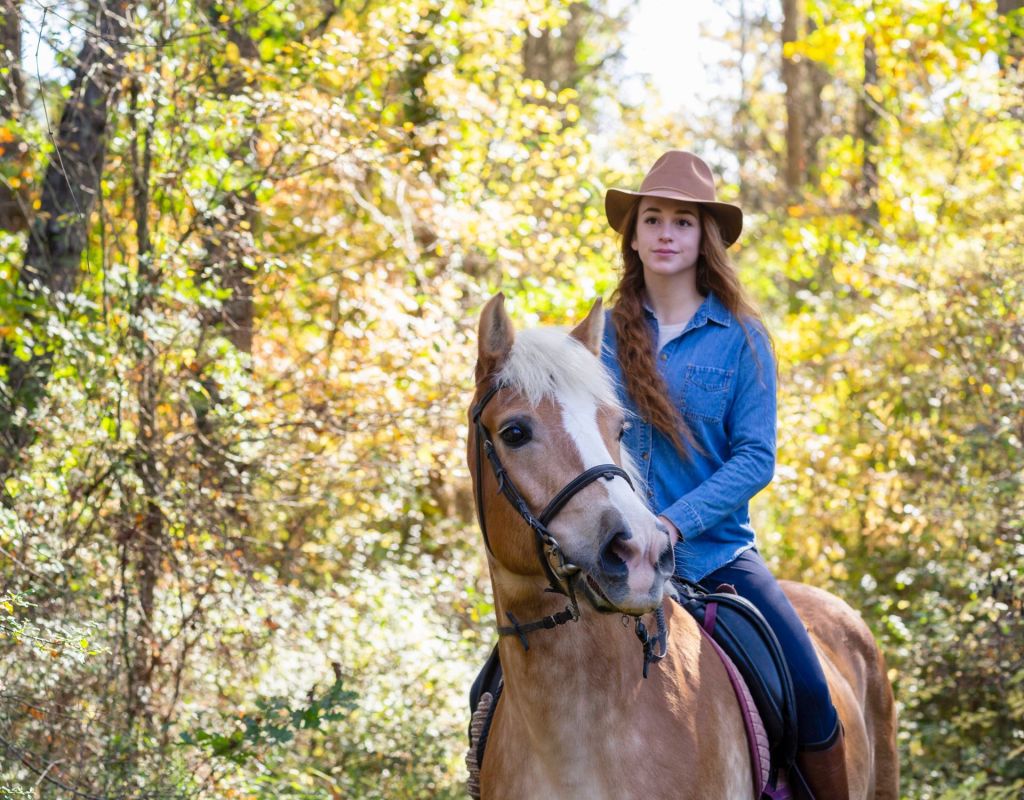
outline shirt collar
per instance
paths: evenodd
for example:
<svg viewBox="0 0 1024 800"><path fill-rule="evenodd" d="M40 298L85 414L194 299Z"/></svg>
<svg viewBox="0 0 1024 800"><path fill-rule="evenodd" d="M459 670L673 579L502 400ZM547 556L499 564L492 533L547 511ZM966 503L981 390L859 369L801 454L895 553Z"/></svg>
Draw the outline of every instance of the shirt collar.
<svg viewBox="0 0 1024 800"><path fill-rule="evenodd" d="M724 327L729 327L733 317L731 313L713 292L710 292L685 328L690 329L699 327L710 321ZM643 305L645 314L648 319L655 320L655 315L646 300Z"/></svg>
<svg viewBox="0 0 1024 800"><path fill-rule="evenodd" d="M698 313L705 312L708 319L724 327L729 327L733 317L731 313L714 293L709 294Z"/></svg>

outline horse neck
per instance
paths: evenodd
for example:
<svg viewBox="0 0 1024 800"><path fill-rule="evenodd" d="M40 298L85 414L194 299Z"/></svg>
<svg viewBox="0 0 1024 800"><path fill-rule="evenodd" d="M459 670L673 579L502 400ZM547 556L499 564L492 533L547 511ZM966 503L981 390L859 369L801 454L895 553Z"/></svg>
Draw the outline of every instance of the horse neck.
<svg viewBox="0 0 1024 800"><path fill-rule="evenodd" d="M516 635L504 635L499 644L507 698L532 724L553 729L563 724L574 726L591 717L606 718L631 712L631 700L643 671L643 649L634 632L633 619L617 614L601 614L580 598L580 619L549 629L538 630L527 634L528 650ZM570 604L565 596L544 591L548 582L541 576L499 580L492 569L496 611L500 625L509 625L509 612L521 623L528 623L562 611ZM654 624L652 615L645 620L651 628Z"/></svg>
<svg viewBox="0 0 1024 800"><path fill-rule="evenodd" d="M502 636L499 646L505 684L488 742L490 785L511 787L505 796L583 797L606 798L688 797L745 798L752 782L751 763L740 710L728 677L714 649L706 645L693 618L671 600L664 605L669 645L665 659L651 666L648 679L643 677L643 652L629 618L596 612L583 600L579 620L528 634L528 651L515 635ZM539 575L529 579L497 575L492 560L492 582L500 625L508 624L509 610L523 624L563 610L567 598L543 591L547 583ZM622 765L657 765L657 769L632 769ZM699 689L703 721L697 725ZM653 615L646 615L645 623L653 629Z"/></svg>

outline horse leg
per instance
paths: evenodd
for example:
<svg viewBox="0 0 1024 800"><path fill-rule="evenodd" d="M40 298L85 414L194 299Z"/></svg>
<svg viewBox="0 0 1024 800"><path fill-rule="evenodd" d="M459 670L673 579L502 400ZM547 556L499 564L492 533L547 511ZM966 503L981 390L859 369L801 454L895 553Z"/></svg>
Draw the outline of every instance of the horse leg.
<svg viewBox="0 0 1024 800"><path fill-rule="evenodd" d="M897 748L897 721L896 706L884 656L879 649L878 660L882 680L873 681L871 695L869 701L876 724L874 739L875 777L875 787L874 800L899 800L899 764Z"/></svg>

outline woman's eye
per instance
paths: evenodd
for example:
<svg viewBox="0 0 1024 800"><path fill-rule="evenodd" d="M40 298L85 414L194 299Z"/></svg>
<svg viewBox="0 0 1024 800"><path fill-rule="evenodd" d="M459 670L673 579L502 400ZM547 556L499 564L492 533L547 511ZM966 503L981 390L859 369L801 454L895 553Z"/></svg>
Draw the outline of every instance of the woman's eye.
<svg viewBox="0 0 1024 800"><path fill-rule="evenodd" d="M531 437L531 431L527 425L520 423L511 423L500 430L499 435L504 443L514 448L519 447L530 441Z"/></svg>

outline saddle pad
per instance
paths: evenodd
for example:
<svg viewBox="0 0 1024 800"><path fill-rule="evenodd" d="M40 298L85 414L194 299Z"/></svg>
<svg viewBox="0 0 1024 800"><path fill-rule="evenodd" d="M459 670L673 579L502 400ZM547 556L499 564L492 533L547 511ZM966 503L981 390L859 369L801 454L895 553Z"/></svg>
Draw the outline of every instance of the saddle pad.
<svg viewBox="0 0 1024 800"><path fill-rule="evenodd" d="M760 798L768 785L770 776L771 762L768 736L761 717L748 687L735 665L721 647L702 626L701 632L717 653L722 661L739 702L745 725L751 756L755 798Z"/></svg>
<svg viewBox="0 0 1024 800"><path fill-rule="evenodd" d="M739 671L753 696L768 735L773 765L777 768L786 766L794 760L797 746L796 709L791 676L778 641L765 619L750 602L734 594L720 592L709 594L699 587L676 579L675 584L680 604L696 619L698 623L728 655Z"/></svg>

